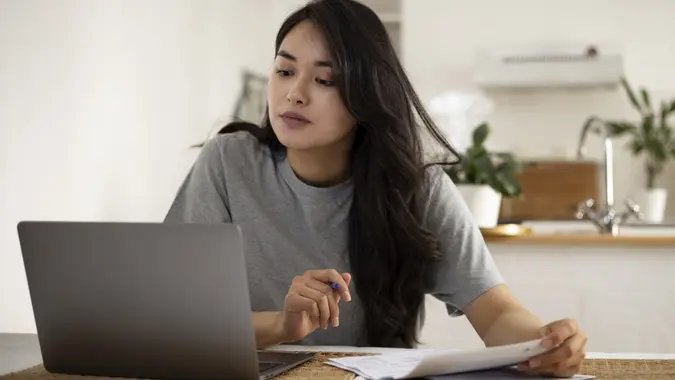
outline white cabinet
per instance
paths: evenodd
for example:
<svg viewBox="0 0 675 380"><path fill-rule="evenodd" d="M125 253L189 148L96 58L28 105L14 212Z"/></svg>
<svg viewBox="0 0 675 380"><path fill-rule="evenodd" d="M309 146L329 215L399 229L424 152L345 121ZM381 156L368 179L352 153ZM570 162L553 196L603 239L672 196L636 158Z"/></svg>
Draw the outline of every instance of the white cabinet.
<svg viewBox="0 0 675 380"><path fill-rule="evenodd" d="M491 251L511 290L524 305L546 322L567 317L575 318L589 337L587 350L601 352L651 352L658 353L675 352L675 246L598 246L528 245L489 243ZM482 343L465 317L449 318L443 304L431 297L426 297L427 316L421 337L424 346L463 348L481 347Z"/></svg>

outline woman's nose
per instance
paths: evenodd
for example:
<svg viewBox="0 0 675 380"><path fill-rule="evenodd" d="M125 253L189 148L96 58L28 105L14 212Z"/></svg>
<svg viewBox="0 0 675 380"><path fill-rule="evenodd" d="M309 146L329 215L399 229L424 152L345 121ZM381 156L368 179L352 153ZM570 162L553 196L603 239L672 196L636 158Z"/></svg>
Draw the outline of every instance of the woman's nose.
<svg viewBox="0 0 675 380"><path fill-rule="evenodd" d="M305 87L301 81L296 81L291 87L287 95L287 100L292 104L303 105L307 105L308 101L308 97L306 93Z"/></svg>

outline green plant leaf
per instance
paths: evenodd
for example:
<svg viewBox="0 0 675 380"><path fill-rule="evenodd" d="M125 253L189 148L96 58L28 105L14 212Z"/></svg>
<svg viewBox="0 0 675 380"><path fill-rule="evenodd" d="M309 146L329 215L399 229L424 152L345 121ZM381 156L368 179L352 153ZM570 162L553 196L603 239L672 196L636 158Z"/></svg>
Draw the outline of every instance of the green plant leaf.
<svg viewBox="0 0 675 380"><path fill-rule="evenodd" d="M617 137L636 129L638 128L634 124L627 122L610 122L605 123L607 127L608 131L610 137Z"/></svg>
<svg viewBox="0 0 675 380"><path fill-rule="evenodd" d="M499 160L499 164L495 165L495 173L493 178L494 182L492 185L494 189L500 192L504 196L511 197L520 195L522 190L517 178L517 173L520 169L520 166L511 153L496 153L492 156Z"/></svg>
<svg viewBox="0 0 675 380"><path fill-rule="evenodd" d="M499 187L503 196L509 197L513 197L521 194L522 190L518 181L515 177L505 172L498 172L496 175L496 179Z"/></svg>
<svg viewBox="0 0 675 380"><path fill-rule="evenodd" d="M649 95L646 89L642 88L640 91L644 107L643 106L643 110L648 111L649 114L653 114L653 112L651 104Z"/></svg>
<svg viewBox="0 0 675 380"><path fill-rule="evenodd" d="M645 148L648 152L649 156L656 162L664 162L667 158L667 151L665 146L664 141L657 139L650 139L645 141Z"/></svg>
<svg viewBox="0 0 675 380"><path fill-rule="evenodd" d="M489 133L489 127L487 123L482 123L473 130L473 144L468 148L463 156L460 164L451 166L445 169L447 173L455 183L480 184L485 184L490 186L496 191L505 196L514 196L519 195L522 191L516 175L520 168L519 164L511 153L491 153L485 148L484 144Z"/></svg>
<svg viewBox="0 0 675 380"><path fill-rule="evenodd" d="M487 123L482 123L474 130L473 135L473 145L476 146L482 146L486 140L489 133L489 127Z"/></svg>
<svg viewBox="0 0 675 380"><path fill-rule="evenodd" d="M487 150L482 146L475 146L475 145L470 147L467 151L467 159L472 160L482 156L487 156Z"/></svg>
<svg viewBox="0 0 675 380"><path fill-rule="evenodd" d="M634 155L638 155L644 148L644 144L642 141L638 140L635 140L630 143L630 147Z"/></svg>
<svg viewBox="0 0 675 380"><path fill-rule="evenodd" d="M665 127L669 111L669 106L666 102L662 101L660 105L660 110L659 114L660 118L660 127Z"/></svg>
<svg viewBox="0 0 675 380"><path fill-rule="evenodd" d="M628 144L628 148L635 155L644 155L646 160L647 178L647 187L653 187L656 179L661 172L665 164L675 157L675 133L668 123L668 116L675 111L675 99L668 102L660 102L659 107L659 113L655 115L648 91L644 88L640 88L639 101L626 79L622 78L621 83L631 103L640 113L642 117L639 123L617 122L606 122L608 134L613 137L628 134L632 137ZM633 128L628 126L632 124Z"/></svg>
<svg viewBox="0 0 675 380"><path fill-rule="evenodd" d="M641 125L643 135L646 141L652 134L654 118L652 114L643 118Z"/></svg>
<svg viewBox="0 0 675 380"><path fill-rule="evenodd" d="M630 101L635 108L643 115L643 111L632 89L626 79L622 77L621 79L621 83Z"/></svg>
<svg viewBox="0 0 675 380"><path fill-rule="evenodd" d="M494 175L495 170L492 162L489 157L486 155L478 158L475 162L476 175L476 179L479 183L484 184L488 184L490 180L490 177Z"/></svg>
<svg viewBox="0 0 675 380"><path fill-rule="evenodd" d="M498 171L506 171L512 173L516 173L521 170L521 166L511 153L496 153L495 155L502 161L498 166Z"/></svg>

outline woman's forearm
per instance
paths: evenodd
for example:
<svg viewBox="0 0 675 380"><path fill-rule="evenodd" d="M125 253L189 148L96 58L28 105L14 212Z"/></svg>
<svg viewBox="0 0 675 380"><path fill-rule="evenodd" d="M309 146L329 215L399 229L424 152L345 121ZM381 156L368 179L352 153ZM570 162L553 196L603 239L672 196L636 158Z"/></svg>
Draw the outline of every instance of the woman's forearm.
<svg viewBox="0 0 675 380"><path fill-rule="evenodd" d="M258 349L261 349L278 344L284 343L283 330L281 322L280 312L252 312L252 322L255 333L256 345Z"/></svg>
<svg viewBox="0 0 675 380"><path fill-rule="evenodd" d="M540 333L543 323L534 315L524 308L518 307L503 311L495 321L491 324L483 338L484 343L488 346L495 346L516 343L536 339L541 337Z"/></svg>

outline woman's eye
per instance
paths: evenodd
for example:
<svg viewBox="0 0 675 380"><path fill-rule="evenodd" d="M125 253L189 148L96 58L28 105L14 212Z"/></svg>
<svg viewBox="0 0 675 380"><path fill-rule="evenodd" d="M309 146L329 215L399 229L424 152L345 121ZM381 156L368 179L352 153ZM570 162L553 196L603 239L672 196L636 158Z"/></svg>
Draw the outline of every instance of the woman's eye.
<svg viewBox="0 0 675 380"><path fill-rule="evenodd" d="M282 77L286 77L291 75L291 72L288 70L281 70L281 69L276 71L277 75L278 75Z"/></svg>
<svg viewBox="0 0 675 380"><path fill-rule="evenodd" d="M330 80L318 79L317 78L317 83L318 83L325 86L329 87L334 86L334 82Z"/></svg>

